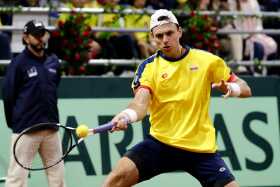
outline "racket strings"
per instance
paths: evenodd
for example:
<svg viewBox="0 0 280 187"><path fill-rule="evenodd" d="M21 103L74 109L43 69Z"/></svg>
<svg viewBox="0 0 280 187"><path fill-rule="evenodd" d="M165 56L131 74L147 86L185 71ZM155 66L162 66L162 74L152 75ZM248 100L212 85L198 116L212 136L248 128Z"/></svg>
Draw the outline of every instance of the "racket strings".
<svg viewBox="0 0 280 187"><path fill-rule="evenodd" d="M72 145L72 134L63 128L59 128L62 135L67 138L66 143L62 143L58 144L57 143L60 139L56 131L52 130L44 130L41 132L27 131L17 139L15 143L14 150L14 156L17 162L24 168L30 170L40 170L49 168L59 163L65 156L69 151Z"/></svg>
<svg viewBox="0 0 280 187"><path fill-rule="evenodd" d="M15 146L14 155L16 160L25 168L31 168L35 159L37 156L37 151L39 148L41 139L31 134L24 134L15 142Z"/></svg>

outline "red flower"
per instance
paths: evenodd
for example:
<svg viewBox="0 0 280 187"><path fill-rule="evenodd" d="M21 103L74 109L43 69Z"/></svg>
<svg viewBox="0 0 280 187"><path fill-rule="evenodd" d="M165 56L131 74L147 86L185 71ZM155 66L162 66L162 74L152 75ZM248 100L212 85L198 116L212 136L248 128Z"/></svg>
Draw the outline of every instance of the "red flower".
<svg viewBox="0 0 280 187"><path fill-rule="evenodd" d="M57 50L57 54L62 60L66 61L66 66L65 70L69 68L72 72L68 71L72 74L75 73L75 75L84 72L79 70L81 66L85 69L83 70L86 71L86 63L88 63L89 59L88 55L90 54L90 47L89 42L91 42L94 37L92 30L88 22L89 16L85 16L86 14L76 12L72 11L68 17L66 18L65 22L61 21L58 22L58 28L57 32L52 33L52 36L57 43L58 46L56 46Z"/></svg>
<svg viewBox="0 0 280 187"><path fill-rule="evenodd" d="M196 33L197 32L197 28L194 26L193 26L190 28L191 32L192 33Z"/></svg>
<svg viewBox="0 0 280 187"><path fill-rule="evenodd" d="M82 74L84 74L86 72L86 68L84 66L80 66L79 68L79 72Z"/></svg>
<svg viewBox="0 0 280 187"><path fill-rule="evenodd" d="M195 43L194 46L199 49L202 49L203 47L202 43Z"/></svg>
<svg viewBox="0 0 280 187"><path fill-rule="evenodd" d="M217 36L214 34L213 34L209 37L210 41L214 41L217 40Z"/></svg>
<svg viewBox="0 0 280 187"><path fill-rule="evenodd" d="M60 32L56 30L51 32L52 37L55 37L56 38L60 36Z"/></svg>
<svg viewBox="0 0 280 187"><path fill-rule="evenodd" d="M79 53L76 53L75 56L75 60L78 61L82 58L81 57Z"/></svg>
<svg viewBox="0 0 280 187"><path fill-rule="evenodd" d="M204 45L207 46L210 44L209 40L207 39L204 40Z"/></svg>
<svg viewBox="0 0 280 187"><path fill-rule="evenodd" d="M215 51L215 53L219 47L220 49L220 44L218 40L217 33L218 28L216 23L215 20L207 15L200 15L199 12L192 11L191 10L189 19L188 19L182 23L186 28L185 30L191 33L186 34L184 38L184 42L188 43L196 48L197 48L210 51ZM198 2L194 0L188 0L189 3L193 2L194 3Z"/></svg>
<svg viewBox="0 0 280 187"><path fill-rule="evenodd" d="M81 37L78 37L77 39L76 37L76 41L78 45L80 45L84 42L83 41Z"/></svg>
<svg viewBox="0 0 280 187"><path fill-rule="evenodd" d="M191 11L190 14L191 17L194 17L196 15L195 11Z"/></svg>
<svg viewBox="0 0 280 187"><path fill-rule="evenodd" d="M97 0L98 3L102 5L106 4L106 0Z"/></svg>
<svg viewBox="0 0 280 187"><path fill-rule="evenodd" d="M197 34L196 37L198 41L202 41L204 38L205 37L201 34Z"/></svg>
<svg viewBox="0 0 280 187"><path fill-rule="evenodd" d="M203 15L203 19L204 19L208 21L208 17L209 19L208 15Z"/></svg>
<svg viewBox="0 0 280 187"><path fill-rule="evenodd" d="M62 28L64 26L64 22L60 20L58 23L59 28Z"/></svg>
<svg viewBox="0 0 280 187"><path fill-rule="evenodd" d="M88 37L90 34L90 32L86 30L86 31L83 32L83 36L86 37Z"/></svg>
<svg viewBox="0 0 280 187"><path fill-rule="evenodd" d="M221 46L220 42L217 40L216 40L213 45L216 49L219 49Z"/></svg>

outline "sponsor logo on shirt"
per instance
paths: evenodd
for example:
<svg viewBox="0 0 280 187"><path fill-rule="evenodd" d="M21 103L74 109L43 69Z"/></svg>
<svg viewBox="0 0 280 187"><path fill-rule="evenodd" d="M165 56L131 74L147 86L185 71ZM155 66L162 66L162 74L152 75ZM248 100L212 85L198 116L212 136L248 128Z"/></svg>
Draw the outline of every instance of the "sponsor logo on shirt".
<svg viewBox="0 0 280 187"><path fill-rule="evenodd" d="M196 65L190 65L190 69L191 71L195 71L198 70L198 66Z"/></svg>
<svg viewBox="0 0 280 187"><path fill-rule="evenodd" d="M164 79L167 79L168 75L167 73L164 73L160 76Z"/></svg>
<svg viewBox="0 0 280 187"><path fill-rule="evenodd" d="M56 74L57 71L55 70L57 69L49 68L48 71L52 73Z"/></svg>
<svg viewBox="0 0 280 187"><path fill-rule="evenodd" d="M37 76L38 74L37 70L35 66L32 66L28 71L27 69L27 73L29 78Z"/></svg>

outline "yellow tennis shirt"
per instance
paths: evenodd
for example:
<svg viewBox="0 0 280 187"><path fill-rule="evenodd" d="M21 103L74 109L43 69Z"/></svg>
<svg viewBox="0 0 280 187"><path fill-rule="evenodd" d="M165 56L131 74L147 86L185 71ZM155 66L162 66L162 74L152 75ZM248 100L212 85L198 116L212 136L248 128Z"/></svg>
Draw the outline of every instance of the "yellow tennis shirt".
<svg viewBox="0 0 280 187"><path fill-rule="evenodd" d="M195 152L211 153L215 152L217 148L215 135L215 131L208 112L210 101L211 83L217 83L223 80L227 81L230 77L230 70L222 59L208 52L196 49L187 49L185 53L180 58L176 59L169 58L165 56L159 51L139 65L132 84L134 90L140 87L147 87L153 95L149 109L151 126L150 133L153 137L166 144L182 149Z"/></svg>

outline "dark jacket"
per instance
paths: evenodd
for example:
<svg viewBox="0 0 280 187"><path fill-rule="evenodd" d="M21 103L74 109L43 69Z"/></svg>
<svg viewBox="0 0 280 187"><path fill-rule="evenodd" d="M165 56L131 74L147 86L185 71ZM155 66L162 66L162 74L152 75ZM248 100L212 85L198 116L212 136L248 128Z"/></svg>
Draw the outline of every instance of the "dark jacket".
<svg viewBox="0 0 280 187"><path fill-rule="evenodd" d="M12 129L14 133L19 133L23 130L37 123L50 122L58 122L59 120L57 104L57 88L60 81L60 65L57 56L53 55L46 55L41 58L35 56L26 48L25 50L14 58L9 65L5 76L3 86L3 99L7 125Z"/></svg>

